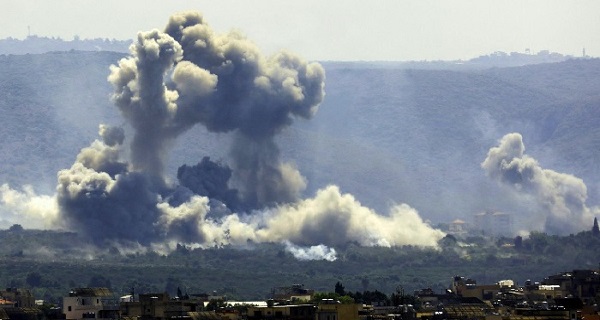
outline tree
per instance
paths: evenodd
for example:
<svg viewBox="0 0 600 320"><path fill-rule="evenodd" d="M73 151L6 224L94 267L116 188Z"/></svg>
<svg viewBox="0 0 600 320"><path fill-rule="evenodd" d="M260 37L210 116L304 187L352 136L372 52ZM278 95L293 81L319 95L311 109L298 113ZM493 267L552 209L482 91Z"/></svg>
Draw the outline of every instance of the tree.
<svg viewBox="0 0 600 320"><path fill-rule="evenodd" d="M595 236L599 236L600 234L600 230L598 225L598 221L596 217L594 218L594 222L592 230L592 234Z"/></svg>
<svg viewBox="0 0 600 320"><path fill-rule="evenodd" d="M42 277L40 273L36 272L31 272L33 273L29 273L26 278L26 282L29 286L34 287L38 287L41 285L42 281Z"/></svg>
<svg viewBox="0 0 600 320"><path fill-rule="evenodd" d="M514 240L514 245L517 250L520 250L523 246L523 240L522 236L516 236Z"/></svg>
<svg viewBox="0 0 600 320"><path fill-rule="evenodd" d="M338 281L335 285L335 293L341 296L344 296L345 294L345 288L342 283Z"/></svg>
<svg viewBox="0 0 600 320"><path fill-rule="evenodd" d="M344 295L342 296L336 293L332 292L318 292L313 295L313 296L311 300L313 303L318 303L322 301L324 299L331 299L337 301L338 301L343 304L351 304L355 303L355 299L352 297L348 295Z"/></svg>
<svg viewBox="0 0 600 320"><path fill-rule="evenodd" d="M14 232L21 232L25 229L19 224L15 224L11 226L8 230Z"/></svg>
<svg viewBox="0 0 600 320"><path fill-rule="evenodd" d="M111 283L110 279L107 278L102 275L96 274L91 277L88 283L88 287L96 287L111 288Z"/></svg>
<svg viewBox="0 0 600 320"><path fill-rule="evenodd" d="M166 281L166 283L164 291L168 293L170 294L168 295L175 295L178 289L183 286L183 285L180 279L172 277L168 277Z"/></svg>

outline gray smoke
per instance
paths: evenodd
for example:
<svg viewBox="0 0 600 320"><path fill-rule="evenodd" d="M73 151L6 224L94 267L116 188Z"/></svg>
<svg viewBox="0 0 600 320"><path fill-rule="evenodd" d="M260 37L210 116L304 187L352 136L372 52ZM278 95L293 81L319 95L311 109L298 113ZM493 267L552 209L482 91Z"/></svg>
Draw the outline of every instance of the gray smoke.
<svg viewBox="0 0 600 320"><path fill-rule="evenodd" d="M598 208L588 208L586 204L587 194L587 189L582 179L574 176L542 168L535 159L525 154L525 147L520 133L511 133L504 136L500 141L499 145L490 149L486 158L481 165L490 177L497 180L510 187L516 192L533 197L539 206L538 220L543 222L543 231L553 234L562 234L576 233L588 228L593 220L594 215L598 213Z"/></svg>
<svg viewBox="0 0 600 320"><path fill-rule="evenodd" d="M185 12L171 17L164 33L156 30L139 34L137 41L131 48L132 55L113 66L109 80L115 88L114 100L122 113L135 130L131 148L133 170L152 173L158 181L163 175L166 151L174 138L197 123L201 123L212 132L236 131L236 140L231 147L233 175L232 183L239 189L242 199L253 208L296 200L306 184L294 167L280 162L278 149L273 140L274 136L292 123L294 117L309 118L314 115L324 96L324 71L318 63L308 63L289 53L280 53L270 57L263 56L256 46L238 33L215 34L199 13Z"/></svg>
<svg viewBox="0 0 600 320"><path fill-rule="evenodd" d="M99 134L103 142L108 146L113 147L117 145L122 145L125 139L125 133L123 128L119 127L114 127L103 124L99 125Z"/></svg>
<svg viewBox="0 0 600 320"><path fill-rule="evenodd" d="M166 155L169 145L181 130L173 121L177 110L177 92L168 90L164 83L164 79L171 70L176 62L181 59L181 46L169 36L157 30L147 32L140 32L135 43L131 47L131 57L122 59L117 66L111 66L111 73L108 79L113 85L115 89L113 100L125 118L135 130L135 134L131 143L131 162L133 170L145 172L154 176L155 183L162 181Z"/></svg>
<svg viewBox="0 0 600 320"><path fill-rule="evenodd" d="M100 245L104 244L105 240L119 240L137 242L148 245L152 240L157 239L157 233L152 226L157 219L159 214L156 205L159 199L157 193L148 177L138 172L127 172L119 175L113 179L109 174L86 167L81 163L77 162L70 169L62 170L58 173L57 200L62 218L68 226L80 232Z"/></svg>
<svg viewBox="0 0 600 320"><path fill-rule="evenodd" d="M305 185L304 179L293 166L281 162L273 137L291 123L294 117L311 118L323 98L324 72L320 65L306 63L288 52L265 58L252 43L236 33L222 35L214 34L198 13L184 13L171 17L165 33L155 30L139 33L136 41L131 47L131 55L112 67L108 79L115 89L112 99L134 131L129 146L129 160L124 160L124 133L122 129L101 125L100 138L79 153L75 165L58 173L57 202L67 224L101 242L105 239L131 240L146 244L168 237L191 242L204 242L204 234L198 226L208 211L208 200L194 200L192 193L222 201L236 210L241 199L249 209L297 200ZM165 179L164 167L170 147L178 136L196 124L205 125L211 132L235 132L236 140L231 147L233 174L230 168L216 166L207 158L196 167L181 167L178 177L185 188L169 186ZM202 208L189 209L189 203L194 203ZM241 197L229 184L239 187Z"/></svg>
<svg viewBox="0 0 600 320"><path fill-rule="evenodd" d="M98 172L104 172L113 177L128 170L128 164L125 162L120 160L121 146L125 138L123 129L119 127L113 127L102 124L99 127L99 134L103 141L96 140L88 147L82 149L77 157L76 162L80 163L85 167L92 169Z"/></svg>
<svg viewBox="0 0 600 320"><path fill-rule="evenodd" d="M232 170L225 165L211 161L209 157L204 157L197 165L193 166L184 165L178 168L177 177L180 185L189 189L195 194L218 200L226 204L228 208L235 210L239 210L238 198L238 194L237 190L229 188L228 183L232 175Z"/></svg>
<svg viewBox="0 0 600 320"><path fill-rule="evenodd" d="M333 185L319 190L313 198L299 199L307 183L293 164L283 162L274 138L297 118L310 119L316 112L324 96L324 71L319 64L306 62L289 53L283 52L270 57L263 56L256 46L237 33L215 34L198 13L188 12L172 16L164 33L157 30L139 33L130 55L112 66L108 79L115 89L112 99L133 130L133 138L126 141L124 129L100 125L99 138L80 152L71 168L59 171L56 196L42 198L27 190L18 192L5 185L0 187L1 205L30 215L41 214L56 227L65 226L86 235L98 245L161 247L180 242L203 247L268 242L286 243L289 251L303 259L335 259L335 251L326 246L340 246L351 242L366 246L395 246L410 245L436 247L444 233L429 226L415 210L404 204L392 207L387 215L379 215ZM230 164L215 163L207 157L195 166L181 166L176 174L181 185L172 185L164 175L165 162L171 146L178 136L196 124L204 125L211 132L230 133L234 138L230 148ZM54 203L50 210L39 210L46 203Z"/></svg>
<svg viewBox="0 0 600 320"><path fill-rule="evenodd" d="M278 149L273 140L274 136L292 123L294 117L309 119L314 115L324 96L324 71L318 63L308 63L290 53L283 52L267 58L263 56L255 45L236 32L220 35L214 33L199 13L188 12L172 16L165 30L183 47L183 68L176 68L173 78L174 85L180 93L178 119L181 123L200 122L213 132L237 131L231 149L233 175L232 182L240 191L243 201L250 207L254 208L297 200L305 185L304 179L293 166L281 162ZM192 84L206 78L208 73L218 78L214 90Z"/></svg>

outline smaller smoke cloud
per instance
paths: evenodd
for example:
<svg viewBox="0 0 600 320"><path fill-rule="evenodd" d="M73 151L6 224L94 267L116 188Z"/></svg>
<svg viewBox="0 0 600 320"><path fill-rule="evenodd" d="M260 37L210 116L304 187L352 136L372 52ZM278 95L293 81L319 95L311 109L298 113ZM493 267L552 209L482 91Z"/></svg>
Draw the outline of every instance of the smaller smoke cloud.
<svg viewBox="0 0 600 320"><path fill-rule="evenodd" d="M104 124L99 124L99 134L103 142L108 146L113 147L117 145L122 145L125 139L125 133L123 128L119 127L115 127Z"/></svg>
<svg viewBox="0 0 600 320"><path fill-rule="evenodd" d="M159 226L161 230L161 238L168 239L176 239L183 242L190 243L200 243L204 242L203 229L202 227L206 220L206 216L210 209L208 203L209 201L207 197L193 196L191 199L174 208L166 202L156 204L161 214L158 221L155 225Z"/></svg>
<svg viewBox="0 0 600 320"><path fill-rule="evenodd" d="M285 242L286 251L290 252L296 259L304 261L309 260L320 260L333 261L337 260L337 253L335 249L322 245L308 247L308 248L296 246L289 242Z"/></svg>
<svg viewBox="0 0 600 320"><path fill-rule="evenodd" d="M272 139L260 140L252 139L236 133L231 150L234 174L232 183L240 192L241 199L247 209L252 209L293 202L299 199L302 192L306 187L306 180L294 165L281 162L278 148Z"/></svg>
<svg viewBox="0 0 600 320"><path fill-rule="evenodd" d="M230 189L228 184L233 172L228 166L211 161L209 157L204 157L197 165L193 166L184 165L178 168L177 174L177 178L181 186L183 186L187 188L197 195L205 196L211 199L216 199L226 204L228 208L235 210L240 209L238 197L238 191L234 189Z"/></svg>
<svg viewBox="0 0 600 320"><path fill-rule="evenodd" d="M314 198L305 199L293 204L280 206L267 217L263 219L264 227L256 231L258 238L276 242L288 240L297 245L312 246L323 244L330 246L344 246L350 243L356 243L363 246L382 246L387 247L409 245L428 247L437 247L439 240L445 236L443 232L433 228L426 224L414 209L405 204L394 206L386 216L378 214L373 210L363 206L351 194L342 194L337 186L330 186L324 189L319 190Z"/></svg>
<svg viewBox="0 0 600 320"><path fill-rule="evenodd" d="M274 136L293 123L294 118L311 119L324 97L324 85L325 73L320 64L307 62L288 52L281 52L269 57L263 55L256 45L237 32L218 34L213 31L199 12L184 12L172 16L165 30L183 49L183 60L177 64L173 77L174 88L178 91L176 122L182 126L201 123L211 132L235 132L231 153L233 176L230 184L237 190L242 201L248 208L258 208L296 201L306 186L305 180L294 166L281 162L278 148L274 141Z"/></svg>
<svg viewBox="0 0 600 320"><path fill-rule="evenodd" d="M115 89L112 98L124 117L131 125L135 131L131 144L131 163L134 170L146 172L153 175L156 183L160 182L164 174L165 157L173 139L185 129L172 124L177 110L176 101L178 97L178 92L167 89L164 80L171 71L175 63L181 59L182 55L181 46L169 36L157 30L147 32L140 32L135 43L131 47L132 55L119 61L118 66L111 66L111 72L108 79Z"/></svg>
<svg viewBox="0 0 600 320"><path fill-rule="evenodd" d="M511 133L504 136L500 141L499 145L490 149L486 158L481 165L487 175L512 188L516 192L525 194L533 197L540 207L538 219L544 222L544 231L553 234L566 234L579 232L589 227L595 215L599 212L598 208L588 208L586 204L587 194L587 189L582 179L569 174L560 173L549 169L543 169L535 159L525 154L525 146L520 133Z"/></svg>
<svg viewBox="0 0 600 320"><path fill-rule="evenodd" d="M41 195L37 195L31 186L24 186L22 191L11 189L7 183L0 186L0 211L2 218L11 224L17 223L27 228L31 228L50 229L60 227L59 212L56 202L56 198L52 196Z"/></svg>
<svg viewBox="0 0 600 320"><path fill-rule="evenodd" d="M121 146L125 138L123 129L118 127L112 127L102 124L99 127L99 134L103 141L96 140L88 147L82 149L77 156L76 162L83 164L84 167L92 169L98 172L104 172L113 177L120 173L124 173L127 169L128 166L126 162L120 160Z"/></svg>

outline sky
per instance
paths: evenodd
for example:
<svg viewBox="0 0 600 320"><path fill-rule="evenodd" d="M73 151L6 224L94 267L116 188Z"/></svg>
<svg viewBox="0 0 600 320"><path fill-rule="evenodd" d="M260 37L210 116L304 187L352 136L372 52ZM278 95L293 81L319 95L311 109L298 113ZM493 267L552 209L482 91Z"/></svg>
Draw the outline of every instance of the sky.
<svg viewBox="0 0 600 320"><path fill-rule="evenodd" d="M271 0L238 1L228 0L211 1L149 0L0 0L0 38L13 37L21 40L27 36L29 27L32 35L55 37L71 40L76 35L82 38L132 39L140 31L164 28L171 13L187 10L201 11L210 25L218 31L240 30L267 54L283 49L290 50L309 60L384 60L391 61L468 59L498 51L523 53L528 49L534 53L543 50L581 57L584 47L588 56L600 57L600 1L594 0L457 0L453 1L431 0L383 0L375 1L353 0L311 0L293 1Z"/></svg>

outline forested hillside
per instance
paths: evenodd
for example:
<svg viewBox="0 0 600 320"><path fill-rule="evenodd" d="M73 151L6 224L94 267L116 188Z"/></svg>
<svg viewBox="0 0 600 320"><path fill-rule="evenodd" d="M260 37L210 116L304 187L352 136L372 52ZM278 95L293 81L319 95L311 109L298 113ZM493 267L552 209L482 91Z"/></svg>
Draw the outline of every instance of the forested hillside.
<svg viewBox="0 0 600 320"><path fill-rule="evenodd" d="M336 281L342 282L349 291L378 290L390 295L400 285L408 292L431 287L436 293L447 289L453 276L460 275L472 278L481 284L492 284L500 280L511 279L522 285L528 279L539 281L552 274L575 269L596 269L600 260L600 238L587 231L572 236L562 237L534 233L527 239L500 238L492 240L481 237L455 238L451 236L442 239L439 250L410 247L383 248L379 247L365 248L353 244L337 249L338 260L332 261L299 261L280 244L250 244L245 248L228 247L205 249L193 249L181 245L173 252L167 255L151 251L128 251L115 247L101 251L81 245L82 238L73 233L52 231L24 230L14 227L9 230L0 230L0 286L33 288L35 296L55 303L73 287L108 286L117 294L127 295L133 287L137 293L164 292L175 294L178 287L189 294L216 291L232 300L239 299L259 300L268 298L271 288L301 283L320 292L333 292Z"/></svg>

